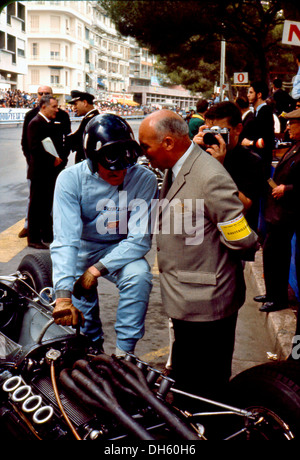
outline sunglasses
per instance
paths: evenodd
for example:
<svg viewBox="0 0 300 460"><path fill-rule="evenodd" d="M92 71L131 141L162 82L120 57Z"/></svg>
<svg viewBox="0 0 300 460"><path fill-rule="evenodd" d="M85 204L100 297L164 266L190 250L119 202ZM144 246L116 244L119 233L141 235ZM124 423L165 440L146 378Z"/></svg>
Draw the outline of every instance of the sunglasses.
<svg viewBox="0 0 300 460"><path fill-rule="evenodd" d="M38 95L41 96L45 95L49 95L52 93L46 92L38 92Z"/></svg>

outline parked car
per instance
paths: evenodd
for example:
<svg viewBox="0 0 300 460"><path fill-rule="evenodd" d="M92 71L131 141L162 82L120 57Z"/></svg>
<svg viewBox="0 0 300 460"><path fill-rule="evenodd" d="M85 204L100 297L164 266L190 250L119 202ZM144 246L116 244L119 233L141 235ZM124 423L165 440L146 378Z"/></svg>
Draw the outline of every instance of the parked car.
<svg viewBox="0 0 300 460"><path fill-rule="evenodd" d="M128 443L138 440L165 440L178 443L188 440L291 440L299 438L300 382L300 368L297 362L272 362L251 368L235 377L230 384L229 400L223 401L214 401L179 391L174 381L135 356L129 354L124 358L95 353L87 337L78 330L54 324L52 317L53 305L55 301L51 284L51 262L48 252L26 255L21 262L16 273L6 276L0 276L0 439L6 440L94 440L119 442L124 439ZM176 402L176 396L180 396L180 406Z"/></svg>

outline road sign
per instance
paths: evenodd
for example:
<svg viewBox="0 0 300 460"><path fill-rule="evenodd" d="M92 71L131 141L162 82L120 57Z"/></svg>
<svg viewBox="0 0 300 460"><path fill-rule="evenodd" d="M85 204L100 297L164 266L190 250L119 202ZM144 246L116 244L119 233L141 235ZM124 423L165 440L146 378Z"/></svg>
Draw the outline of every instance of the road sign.
<svg viewBox="0 0 300 460"><path fill-rule="evenodd" d="M290 21L286 20L285 22L284 20L284 26L283 30L282 43L296 46L300 46L300 22Z"/></svg>
<svg viewBox="0 0 300 460"><path fill-rule="evenodd" d="M237 73L234 73L234 84L247 84L248 82L248 72L241 72Z"/></svg>

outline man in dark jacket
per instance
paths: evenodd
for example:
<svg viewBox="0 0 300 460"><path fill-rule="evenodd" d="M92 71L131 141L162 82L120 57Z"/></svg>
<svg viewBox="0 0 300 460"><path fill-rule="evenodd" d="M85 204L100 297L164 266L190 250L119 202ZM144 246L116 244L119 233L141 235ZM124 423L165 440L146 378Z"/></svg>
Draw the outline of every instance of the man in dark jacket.
<svg viewBox="0 0 300 460"><path fill-rule="evenodd" d="M294 109L295 105L294 101L287 91L282 89L282 79L276 78L273 82L273 91L272 98L275 103L275 114L279 117L281 129L281 133L285 132L287 122L286 118L280 115L284 112L288 113Z"/></svg>
<svg viewBox="0 0 300 460"><path fill-rule="evenodd" d="M54 188L57 176L64 167L67 161L67 153L63 141L63 134L60 128L60 124L55 123L56 116L59 110L57 100L51 95L41 96L39 104L39 112L30 122L27 129L27 134L29 157L28 177L30 180L30 198L28 214L28 246L38 249L49 249L45 243L49 243L53 240L52 225L52 219L51 215L52 209ZM52 151L44 143L48 137L53 144L54 148Z"/></svg>
<svg viewBox="0 0 300 460"><path fill-rule="evenodd" d="M272 157L275 137L274 132L274 122L272 109L266 102L269 93L268 86L266 83L259 81L250 85L248 92L248 97L249 103L255 108L255 130L254 137L246 143L246 138L243 142L243 145L252 147L260 156L262 158L265 176L266 180L270 177Z"/></svg>
<svg viewBox="0 0 300 460"><path fill-rule="evenodd" d="M266 290L266 294L262 296L258 296L253 299L259 302L264 302L259 311L268 312L284 309L288 307L288 291L291 251L291 241L295 231L299 242L300 232L299 194L300 172L300 108L287 114L286 115L288 122L289 135L294 144L285 154L278 164L273 177L274 182L271 183L265 211L265 219L267 223L267 232L263 248L264 275Z"/></svg>
<svg viewBox="0 0 300 460"><path fill-rule="evenodd" d="M53 93L51 87L45 85L38 87L37 96L38 104L32 109L27 112L24 118L23 126L22 131L21 144L23 153L26 159L27 165L29 165L30 155L28 144L27 128L31 120L37 115L40 110L39 103L42 97L46 95L52 95ZM64 110L58 109L55 119L55 124L61 128L63 139L71 132L71 124L69 116ZM26 216L24 228L20 232L18 236L21 238L27 237L28 233L28 216ZM28 215L28 208L26 213Z"/></svg>
<svg viewBox="0 0 300 460"><path fill-rule="evenodd" d="M226 143L220 134L215 136L215 141L210 145L205 145L205 136L203 130L209 127L205 125L201 127L198 134L193 140L204 148L207 152L218 160L226 169L234 181L239 191L239 197L244 207L244 213L251 228L256 231L258 226L259 204L263 189L263 170L261 157L254 152L240 144L240 135L243 128L241 114L237 105L229 101L225 101L212 106L208 111L207 114L213 125L228 130L228 138Z"/></svg>
<svg viewBox="0 0 300 460"><path fill-rule="evenodd" d="M86 125L94 116L99 114L99 111L95 108L93 104L94 96L90 93L74 90L70 92L72 98L68 103L74 105L74 110L79 117L84 116L80 124L78 129L73 133L68 136L68 144L71 150L76 152L75 159L75 163L78 163L86 159L83 148L83 133Z"/></svg>

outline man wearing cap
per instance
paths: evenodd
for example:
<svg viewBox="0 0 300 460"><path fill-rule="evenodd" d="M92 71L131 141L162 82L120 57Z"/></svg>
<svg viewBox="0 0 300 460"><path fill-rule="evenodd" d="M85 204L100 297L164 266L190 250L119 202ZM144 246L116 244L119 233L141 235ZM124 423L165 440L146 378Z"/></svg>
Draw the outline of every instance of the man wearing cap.
<svg viewBox="0 0 300 460"><path fill-rule="evenodd" d="M94 96L87 92L83 92L76 90L72 90L71 95L72 99L68 103L74 105L74 110L77 116L83 118L78 129L73 133L68 136L68 139L71 150L76 151L75 159L75 163L79 163L85 159L85 155L83 150L82 139L83 133L86 125L94 116L99 114L99 111L93 106Z"/></svg>
<svg viewBox="0 0 300 460"><path fill-rule="evenodd" d="M287 125L290 137L294 144L286 153L277 165L273 178L274 182L270 185L265 212L265 218L267 225L267 232L263 247L264 276L266 289L266 294L262 296L257 296L253 299L259 302L264 302L259 311L268 312L280 310L288 307L288 291L291 251L291 241L295 231L299 242L300 232L299 192L300 174L300 109L285 114L285 117L288 121Z"/></svg>

